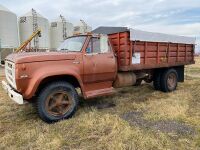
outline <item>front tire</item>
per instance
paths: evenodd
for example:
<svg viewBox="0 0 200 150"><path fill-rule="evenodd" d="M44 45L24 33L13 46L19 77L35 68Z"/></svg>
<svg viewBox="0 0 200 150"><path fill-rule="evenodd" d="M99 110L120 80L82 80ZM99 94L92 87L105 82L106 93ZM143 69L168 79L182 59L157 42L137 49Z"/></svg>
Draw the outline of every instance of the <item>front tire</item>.
<svg viewBox="0 0 200 150"><path fill-rule="evenodd" d="M67 119L73 116L77 109L78 104L79 100L78 99L78 95L74 87L70 84L64 81L57 81L59 82L54 82L47 85L39 94L37 102L37 107L38 113L41 119L46 122L49 123L51 123L56 122L60 120Z"/></svg>

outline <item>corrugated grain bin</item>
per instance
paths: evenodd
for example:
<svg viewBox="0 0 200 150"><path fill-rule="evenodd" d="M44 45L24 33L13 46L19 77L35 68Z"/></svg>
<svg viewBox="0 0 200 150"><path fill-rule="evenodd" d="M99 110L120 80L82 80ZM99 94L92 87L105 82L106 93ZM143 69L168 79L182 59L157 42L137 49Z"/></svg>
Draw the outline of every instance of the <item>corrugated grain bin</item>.
<svg viewBox="0 0 200 150"><path fill-rule="evenodd" d="M39 50L45 50L50 48L50 34L49 23L48 19L44 18L43 16L38 13L37 14L37 19L38 27L39 29L40 27L42 36L40 37L39 38ZM23 43L25 41L32 35L33 31L33 18L32 11L31 11L20 17L19 23L20 39L21 43ZM33 39L30 46L33 47L34 45Z"/></svg>
<svg viewBox="0 0 200 150"><path fill-rule="evenodd" d="M132 29L125 28L109 27L101 27L94 30L93 32L96 33L108 34L112 45L115 52L118 58L117 60L118 62L119 70L123 71L136 70L148 69L175 66L185 65L194 63L195 42L196 40L195 38L180 36L149 32Z"/></svg>
<svg viewBox="0 0 200 150"><path fill-rule="evenodd" d="M88 32L91 32L92 31L92 27L87 24L82 20L80 20L78 24L74 27L74 34L84 34Z"/></svg>
<svg viewBox="0 0 200 150"><path fill-rule="evenodd" d="M73 24L67 21L65 23L66 29L64 26L64 24L60 16L58 19L57 19L53 22L51 22L51 28L50 26L51 36L51 49L54 50L58 48L60 44L64 41L64 35L63 37L64 31L65 30L67 31L65 31L66 33L66 37L72 36L73 35L73 31L74 29Z"/></svg>
<svg viewBox="0 0 200 150"><path fill-rule="evenodd" d="M0 59L3 60L8 54L12 53L13 49L17 48L19 45L18 27L17 24L17 18L16 14L15 14L6 8L4 6L0 5L0 43L1 57Z"/></svg>

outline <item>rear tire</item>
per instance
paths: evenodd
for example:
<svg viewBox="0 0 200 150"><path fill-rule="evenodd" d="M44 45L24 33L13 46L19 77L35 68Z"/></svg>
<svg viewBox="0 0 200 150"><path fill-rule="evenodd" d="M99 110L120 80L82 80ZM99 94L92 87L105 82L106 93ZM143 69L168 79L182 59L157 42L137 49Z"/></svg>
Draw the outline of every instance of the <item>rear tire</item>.
<svg viewBox="0 0 200 150"><path fill-rule="evenodd" d="M135 81L137 82L133 85L136 86L140 86L142 82L142 79L139 79Z"/></svg>
<svg viewBox="0 0 200 150"><path fill-rule="evenodd" d="M51 123L56 122L60 120L67 119L73 116L77 109L78 103L79 103L78 96L78 95L74 87L70 84L64 81L59 81L51 83L44 88L39 94L37 102L37 107L38 113L41 119L46 122L49 123Z"/></svg>
<svg viewBox="0 0 200 150"><path fill-rule="evenodd" d="M153 79L149 79L145 78L144 81L147 83L152 83Z"/></svg>
<svg viewBox="0 0 200 150"><path fill-rule="evenodd" d="M178 75L176 70L174 69L169 69L167 70L162 74L161 79L161 91L166 92L171 92L175 90L176 90L177 85L178 81Z"/></svg>
<svg viewBox="0 0 200 150"><path fill-rule="evenodd" d="M153 84L155 90L161 90L161 75L162 75L161 71L157 71L154 75Z"/></svg>

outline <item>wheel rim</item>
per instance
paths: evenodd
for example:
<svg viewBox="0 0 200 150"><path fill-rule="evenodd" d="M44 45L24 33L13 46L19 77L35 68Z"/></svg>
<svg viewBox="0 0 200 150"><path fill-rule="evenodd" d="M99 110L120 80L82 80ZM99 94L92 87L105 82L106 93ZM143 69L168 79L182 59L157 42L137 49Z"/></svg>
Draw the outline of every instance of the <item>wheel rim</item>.
<svg viewBox="0 0 200 150"><path fill-rule="evenodd" d="M177 79L175 74L174 73L170 73L168 76L167 83L169 89L173 89L176 85L176 81Z"/></svg>
<svg viewBox="0 0 200 150"><path fill-rule="evenodd" d="M70 109L73 103L72 98L69 94L68 92L64 91L58 91L53 93L47 98L47 99L45 103L45 108L49 114L57 117L62 116L67 113Z"/></svg>

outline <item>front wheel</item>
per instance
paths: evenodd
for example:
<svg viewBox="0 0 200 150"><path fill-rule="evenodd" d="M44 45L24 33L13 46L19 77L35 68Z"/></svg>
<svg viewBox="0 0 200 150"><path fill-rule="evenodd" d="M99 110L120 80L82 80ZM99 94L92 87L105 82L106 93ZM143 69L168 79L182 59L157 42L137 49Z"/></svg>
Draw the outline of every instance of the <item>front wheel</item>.
<svg viewBox="0 0 200 150"><path fill-rule="evenodd" d="M78 95L75 89L72 85L68 83L63 81L58 81L60 82L54 82L46 86L40 93L38 97L37 105L38 113L41 119L46 122L49 123L56 122L63 119L67 119L71 117L75 112L77 108L78 104Z"/></svg>

